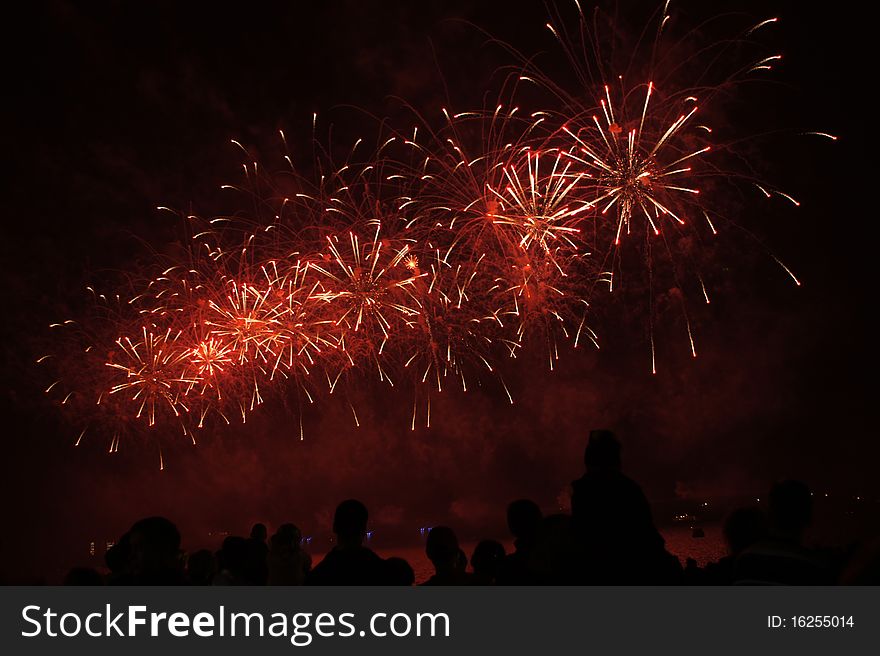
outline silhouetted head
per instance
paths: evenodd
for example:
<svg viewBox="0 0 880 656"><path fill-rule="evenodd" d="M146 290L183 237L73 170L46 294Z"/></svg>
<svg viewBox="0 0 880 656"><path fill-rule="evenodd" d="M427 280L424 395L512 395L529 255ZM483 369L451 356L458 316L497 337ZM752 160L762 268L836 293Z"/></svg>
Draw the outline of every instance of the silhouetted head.
<svg viewBox="0 0 880 656"><path fill-rule="evenodd" d="M385 566L387 573L387 580L389 585L399 585L412 586L415 581L415 575L413 570L409 563L402 558L396 557L391 557L385 560Z"/></svg>
<svg viewBox="0 0 880 656"><path fill-rule="evenodd" d="M606 469L621 469L621 445L614 433L608 430L591 430L584 455L584 464L587 469L601 468Z"/></svg>
<svg viewBox="0 0 880 656"><path fill-rule="evenodd" d="M109 548L105 553L104 557L105 563L112 574L116 575L120 575L128 568L130 557L130 537L129 533L125 533L118 542Z"/></svg>
<svg viewBox="0 0 880 656"><path fill-rule="evenodd" d="M339 504L335 512L333 526L333 530L337 537L338 543L343 546L358 546L362 544L366 532L368 517L368 511L365 505L359 501L350 499Z"/></svg>
<svg viewBox="0 0 880 656"><path fill-rule="evenodd" d="M471 566L475 574L490 581L494 581L498 573L501 564L506 554L503 545L499 542L495 540L482 540L475 548L470 560Z"/></svg>
<svg viewBox="0 0 880 656"><path fill-rule="evenodd" d="M765 538L767 534L767 521L764 513L759 507L747 507L737 509L731 512L724 522L723 531L725 539L732 554L738 554L753 544Z"/></svg>
<svg viewBox="0 0 880 656"><path fill-rule="evenodd" d="M259 541L264 542L266 541L268 533L267 528L264 523L257 523L253 525L250 533L250 537Z"/></svg>
<svg viewBox="0 0 880 656"><path fill-rule="evenodd" d="M248 556L248 543L245 538L238 536L228 536L224 541L221 549L219 553L220 563L220 567L234 573L240 572L244 569Z"/></svg>
<svg viewBox="0 0 880 656"><path fill-rule="evenodd" d="M190 582L194 585L210 585L217 570L217 563L215 555L209 550L203 549L193 553L188 557L187 564L187 571Z"/></svg>
<svg viewBox="0 0 880 656"><path fill-rule="evenodd" d="M507 513L507 521L509 529L512 535L519 540L530 541L536 540L540 529L542 518L542 512L536 503L528 499L521 499L513 502L508 506Z"/></svg>
<svg viewBox="0 0 880 656"><path fill-rule="evenodd" d="M769 505L771 528L782 537L800 539L812 520L812 497L809 487L801 481L787 480L775 484L771 489L769 497Z"/></svg>
<svg viewBox="0 0 880 656"><path fill-rule="evenodd" d="M299 548L302 538L301 531L297 526L291 523L285 523L278 528L272 539L273 546L284 546L292 548Z"/></svg>
<svg viewBox="0 0 880 656"><path fill-rule="evenodd" d="M460 548L457 537L451 528L444 526L437 526L430 530L426 543L426 554L438 572L455 570L458 565Z"/></svg>
<svg viewBox="0 0 880 656"><path fill-rule="evenodd" d="M130 562L133 575L141 577L160 576L179 570L180 562L180 534L174 523L164 517L150 517L137 521L129 531L130 553Z"/></svg>

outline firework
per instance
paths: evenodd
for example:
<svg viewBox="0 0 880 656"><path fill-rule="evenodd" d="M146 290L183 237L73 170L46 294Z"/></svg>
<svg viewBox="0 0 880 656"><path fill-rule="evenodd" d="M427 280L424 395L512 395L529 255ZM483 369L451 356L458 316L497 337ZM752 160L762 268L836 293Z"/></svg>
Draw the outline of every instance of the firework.
<svg viewBox="0 0 880 656"><path fill-rule="evenodd" d="M317 148L311 177L299 174L288 151L281 173L268 173L239 142L232 142L247 155L243 181L222 188L246 196L255 211L207 219L181 215L190 239L170 261L157 257L158 276L130 283L131 294L118 294L87 326L69 321L71 348L55 360L61 377L46 390L83 415L87 425L155 426L175 422L191 437L214 415L227 424L235 414L244 422L269 390L308 401L360 382L365 371L390 384L402 378L414 389L413 430L420 398L426 401L426 424L430 426L430 398L452 385L464 391L491 378L507 390L499 373L499 358L516 357L533 343L544 344L551 370L568 345L599 344L588 320L625 272L633 278L647 271L649 336L654 373L654 284L666 273L684 314L691 354L697 356L685 293L690 282L679 271L695 272L701 299L710 299L695 246L734 222L725 216L721 186L745 183L769 198L795 198L725 164L739 159L730 144L720 143L703 116L724 114L720 99L742 80L767 73L780 57L765 54L716 76L735 43L758 47L754 34L774 24L775 18L744 29L742 38L689 52L683 40L670 42L665 32L669 7L664 5L646 55L638 44L625 66L604 55L599 39L576 2L577 17L548 24L575 72L576 85L566 87L525 58L499 91L498 102L478 110L454 113L442 108L439 128L419 115L407 133L382 128L371 151L358 139L341 165ZM537 105L526 110L517 97L523 84L544 92ZM110 451L118 449L121 429L116 427ZM644 268L627 266L635 254ZM799 285L791 269L772 256Z"/></svg>
<svg viewBox="0 0 880 656"><path fill-rule="evenodd" d="M176 343L181 333L172 334L171 330L158 334L144 327L138 337L120 337L116 342L121 350L120 361L107 362L107 366L121 372L120 380L111 385L108 393L126 396L136 409L135 418L145 417L151 427L155 425L157 412L165 409L177 417L188 410L184 400L184 389L196 380L184 378L185 351Z"/></svg>
<svg viewBox="0 0 880 656"><path fill-rule="evenodd" d="M499 190L487 185L488 190L498 199L497 209L487 215L494 223L513 231L518 246L524 253L537 249L551 258L559 249L577 251L577 217L592 207L591 203L579 198L572 192L584 178L585 173L572 171L572 162L563 160L563 153L549 153L550 164L544 163L549 171L541 169L541 153L525 152L525 172L513 167L504 167L503 172L506 182L504 188Z"/></svg>
<svg viewBox="0 0 880 656"><path fill-rule="evenodd" d="M353 357L365 352L376 367L381 379L388 379L387 373L381 362L381 357L388 342L404 323L406 319L419 314L412 296L413 287L420 274L415 274L406 264L410 246L390 244L380 239L381 225L377 220L372 238L363 239L352 231L344 238L328 238L328 264L312 264L312 268L322 277L319 289L312 295L316 300L325 302L337 332L340 348L354 365Z"/></svg>
<svg viewBox="0 0 880 656"><path fill-rule="evenodd" d="M689 160L709 152L711 146L705 145L690 153L675 147L680 132L686 128L697 111L697 105L687 109L656 137L643 142L653 84L647 83L645 100L638 126L625 133L617 121L627 122L623 116L615 116L607 85L605 89L609 101L601 100L604 124L594 115L595 134L585 134L583 128L576 133L566 126L562 130L576 142L571 157L591 170L592 192L596 197L590 199L591 206L601 207L600 214L604 216L613 208L616 214L614 244L619 246L622 233L630 234L634 215L642 215L655 235L660 235L661 219L668 217L681 225L685 225L683 206L687 207L691 201L687 195L697 196L701 191L685 182L693 179ZM596 147L597 140L602 146Z"/></svg>

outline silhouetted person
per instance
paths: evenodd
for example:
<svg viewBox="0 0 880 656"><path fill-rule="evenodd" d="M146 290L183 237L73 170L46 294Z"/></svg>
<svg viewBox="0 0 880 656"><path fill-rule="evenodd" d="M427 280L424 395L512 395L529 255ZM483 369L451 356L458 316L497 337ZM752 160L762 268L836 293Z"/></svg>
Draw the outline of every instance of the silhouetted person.
<svg viewBox="0 0 880 656"><path fill-rule="evenodd" d="M759 507L746 507L733 510L725 520L723 528L723 535L728 548L728 554L714 563L710 563L702 570L689 566L686 570L686 582L690 584L723 585L729 585L734 582L736 561L740 554L749 547L767 537L767 519L765 514Z"/></svg>
<svg viewBox="0 0 880 656"><path fill-rule="evenodd" d="M269 585L303 585L311 568L311 556L301 548L302 538L300 529L290 522L281 525L271 539L268 561L269 569Z"/></svg>
<svg viewBox="0 0 880 656"><path fill-rule="evenodd" d="M217 560L214 553L207 549L203 549L190 554L187 560L187 573L189 584L196 586L206 586L211 585L217 573Z"/></svg>
<svg viewBox="0 0 880 656"><path fill-rule="evenodd" d="M456 566L457 569L462 572L466 572L468 564L468 559L466 554L463 549L459 548L458 551Z"/></svg>
<svg viewBox="0 0 880 656"><path fill-rule="evenodd" d="M247 552L244 572L247 585L257 585L262 586L267 584L269 574L267 561L269 549L266 542L267 534L267 527L261 523L257 523L252 527L249 539L247 541Z"/></svg>
<svg viewBox="0 0 880 656"><path fill-rule="evenodd" d="M466 558L462 561L460 548L457 537L451 528L443 526L432 527L428 535L425 548L427 557L432 563L435 569L435 574L422 585L467 585L472 583L472 577L465 572Z"/></svg>
<svg viewBox="0 0 880 656"><path fill-rule="evenodd" d="M250 539L256 540L265 544L267 540L268 534L267 527L262 523L257 523L253 525L250 534Z"/></svg>
<svg viewBox="0 0 880 656"><path fill-rule="evenodd" d="M856 545L851 556L843 569L838 582L845 585L880 585L880 536L874 536L862 540Z"/></svg>
<svg viewBox="0 0 880 656"><path fill-rule="evenodd" d="M413 586L415 582L415 575L411 566L405 559L398 557L388 557L385 561L387 584L392 585Z"/></svg>
<svg viewBox="0 0 880 656"><path fill-rule="evenodd" d="M475 548L470 561L473 574L473 583L479 585L494 585L505 558L505 550L503 545L495 540L482 540Z"/></svg>
<svg viewBox="0 0 880 656"><path fill-rule="evenodd" d="M125 583L131 585L177 585L185 582L182 564L182 555L180 549L180 534L176 526L168 519L161 517L150 517L137 521L128 532L129 554L127 572L124 578Z"/></svg>
<svg viewBox="0 0 880 656"><path fill-rule="evenodd" d="M229 536L224 539L222 547L217 556L218 564L218 571L213 580L213 585L248 585L249 581L247 569L249 552L248 539L238 536Z"/></svg>
<svg viewBox="0 0 880 656"><path fill-rule="evenodd" d="M100 586L104 585L104 581L98 571L90 567L74 567L68 572L63 581L63 586Z"/></svg>
<svg viewBox="0 0 880 656"><path fill-rule="evenodd" d="M583 555L581 546L576 537L571 516L566 514L558 513L546 517L542 520L537 543L531 561L531 566L536 582L545 585L570 585L584 581Z"/></svg>
<svg viewBox="0 0 880 656"><path fill-rule="evenodd" d="M506 556L498 572L497 581L498 585L531 585L539 582L535 569L534 556L543 517L540 509L535 502L527 499L522 499L512 502L507 508L507 522L510 532L514 537L514 552Z"/></svg>
<svg viewBox="0 0 880 656"><path fill-rule="evenodd" d="M386 583L385 562L374 552L362 544L365 538L368 518L367 508L359 501L351 499L339 504L334 515L333 530L336 536L337 544L310 573L305 580L308 585L381 585Z"/></svg>
<svg viewBox="0 0 880 656"><path fill-rule="evenodd" d="M777 584L790 585L819 585L834 583L836 576L829 562L813 550L804 546L804 538L812 519L812 497L809 487L801 481L788 480L773 485L769 497L769 536L745 549L736 560L734 577L737 584L771 585Z"/></svg>
<svg viewBox="0 0 880 656"><path fill-rule="evenodd" d="M576 574L583 582L603 584L669 584L678 582L681 575L681 566L677 559L665 550L663 538L654 525L649 504L640 486L621 472L621 445L611 431L600 430L591 432L584 456L585 474L572 484L572 517L575 533L583 551L582 571Z"/></svg>
<svg viewBox="0 0 880 656"><path fill-rule="evenodd" d="M130 557L130 536L126 532L117 542L106 551L104 557L105 563L109 571L107 578L107 585L125 584L128 575L128 569Z"/></svg>

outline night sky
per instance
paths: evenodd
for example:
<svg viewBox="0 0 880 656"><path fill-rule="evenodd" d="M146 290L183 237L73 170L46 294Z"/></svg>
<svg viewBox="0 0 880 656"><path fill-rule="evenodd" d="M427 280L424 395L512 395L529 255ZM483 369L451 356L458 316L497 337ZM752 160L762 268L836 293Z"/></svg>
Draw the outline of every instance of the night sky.
<svg viewBox="0 0 880 656"><path fill-rule="evenodd" d="M567 351L555 373L549 373L540 347L503 370L516 402L512 409L497 392L448 393L436 400L432 429L409 431L411 397L405 392L359 391L359 430L343 407L327 404L306 413L302 443L296 418L277 405L193 448L186 440L164 439L164 472L152 441L132 440L111 456L101 435L74 449L77 427L66 424L41 392L53 379L33 361L53 347L48 325L83 310L85 285L113 279L115 272L149 261L151 250L166 252L180 235L179 226L159 205L210 215L240 209L218 186L240 176L240 153L229 142L235 138L269 162L280 160L276 131L283 129L293 145L308 140L314 111L342 144L374 129L368 115L397 118L402 98L435 117L441 106L478 107L509 57L475 26L528 55L554 51L544 3L452 0L419 2L133 3L40 3L4 20L3 84L2 300L2 524L0 581L27 572L49 575L76 559L90 539L112 539L146 514L164 514L181 525L186 545L201 546L208 531L245 532L253 521L296 521L307 534L327 530L336 502L352 495L369 504L374 528L397 534L445 521L471 532L503 526L503 508L513 497L532 497L550 512L580 469L588 429L609 426L623 439L625 466L656 503L755 495L779 477L800 477L817 489L877 498L878 444L873 413L877 341L874 334L876 174L870 43L865 16L775 1L712 3L712 14L741 10L754 19L781 15L772 37L785 58L769 94L759 90L743 99L762 103L760 111L742 109L746 134L768 123L795 131L820 129L840 136L839 141L787 141L791 148L758 150L758 166L802 202L799 209L750 203L737 221L755 232L796 270L804 285L796 288L763 251L735 237L718 249L713 304L693 315L700 357L692 360L674 312L658 329L658 374L652 377L643 326L630 302L610 303L596 322L603 349ZM619 24L644 25L656 7L654 2L619 2ZM691 1L672 4L675 18L696 25L709 9Z"/></svg>

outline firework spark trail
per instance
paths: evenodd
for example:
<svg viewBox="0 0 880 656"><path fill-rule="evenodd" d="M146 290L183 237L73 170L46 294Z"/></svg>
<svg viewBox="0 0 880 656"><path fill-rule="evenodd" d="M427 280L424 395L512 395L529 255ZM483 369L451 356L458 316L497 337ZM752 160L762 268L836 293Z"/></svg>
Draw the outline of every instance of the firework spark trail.
<svg viewBox="0 0 880 656"><path fill-rule="evenodd" d="M608 86L605 86L606 97L600 100L605 124L594 114L592 118L598 138L593 134L575 133L566 125L562 130L576 142L575 154L569 155L592 171L592 191L595 197L590 199L591 206L601 207L602 216L615 206L617 216L614 240L614 246L619 246L622 232L630 233L634 213L641 211L655 235L660 235L660 217L669 216L681 225L685 224L681 201L677 196L681 194L698 195L700 190L677 181L687 179L693 168L687 161L711 151L711 146L707 145L682 155L679 150L668 156L671 145L679 132L683 130L697 111L697 106L687 109L666 128L655 141L643 144L644 127L654 84L648 83L645 94L645 100L638 126L631 129L625 135L615 116Z"/></svg>
<svg viewBox="0 0 880 656"><path fill-rule="evenodd" d="M578 6L578 36L557 24L548 24L583 85L572 92L525 60L489 108L455 113L443 108L440 127L418 115L411 132L381 132L371 153L359 138L340 167L321 151L316 154L314 180L297 172L282 131L287 171L269 176L241 143L232 141L247 157L240 184L223 185L224 193L242 193L254 206L253 214L215 217L180 216L191 238L183 256L166 263L152 280L131 283L132 293L109 298L91 292L103 309L87 329L81 322L65 322L72 348L39 361L55 362L60 374L45 390L86 418L77 445L92 427L111 427L110 453L117 451L124 431L176 422L191 438L215 416L227 425L236 414L243 422L272 390L314 403L318 395L341 392L357 426L361 421L345 385L359 385L365 370L391 385L401 376L414 387L412 429L423 406L425 424L431 426L431 398L453 385L465 392L484 379L494 379L510 398L499 370L499 358L516 357L533 342L543 343L552 370L566 344L600 343L587 317L619 285L627 250L640 251L649 281L648 314L651 372L657 373L654 285L665 257L693 358L697 352L683 273L695 269L699 297L710 303L709 287L688 245L731 225L713 197L714 181L743 181L760 189L765 198L801 204L790 195L748 175L724 169L712 128L697 121L714 97L713 87L700 78L700 91L675 84L675 75L660 75L663 62L678 70L682 63L664 54L669 4L661 11L643 77L634 85L607 61L586 62L587 52L600 56L598 41ZM520 84L541 88L558 103L528 112L516 102ZM761 56L722 79L723 85L777 66L780 55ZM748 40L777 21L772 17L742 33ZM771 258L800 286L793 270L771 251ZM803 130L801 134L837 140L826 132Z"/></svg>
<svg viewBox="0 0 880 656"><path fill-rule="evenodd" d="M141 338L134 340L129 337L121 337L116 341L123 353L122 362L108 362L107 366L119 370L124 376L122 381L115 384L109 389L109 395L131 393L130 400L136 406L135 418L145 416L150 426L155 425L157 409L168 408L176 418L188 410L184 400L183 388L196 381L184 377L183 366L185 354L176 343L181 334L172 334L170 329L163 334L156 334L143 327Z"/></svg>
<svg viewBox="0 0 880 656"><path fill-rule="evenodd" d="M514 167L504 167L503 173L507 183L504 189L499 191L487 185L488 190L499 200L498 210L488 215L496 224L512 228L519 238L518 247L527 252L537 245L546 255L552 255L559 247L576 251L579 247L575 241L579 229L573 225L573 219L594 205L589 202L578 199L571 193L586 174L570 172L572 162L563 162L563 153L551 153L551 170L544 177L540 167L541 153L526 152L526 172L521 175Z"/></svg>
<svg viewBox="0 0 880 656"><path fill-rule="evenodd" d="M422 157L412 174L424 183L422 223L412 226L421 230L422 240L442 244L445 261L478 264L485 277L470 286L470 301L483 309L473 317L483 319L483 332L495 323L491 341L509 355L515 356L524 345L528 332L541 333L541 340L547 342L551 365L558 356L557 333L577 345L585 335L591 335L585 324L586 301L575 283L596 274L588 269L589 247L582 240L580 224L585 221L591 204L582 198L581 187L585 173L558 148L546 146L547 135L540 131L548 113L540 111L525 115L515 105L497 104L494 108L451 115L445 109L446 127L436 134L426 125L420 133L429 135L427 142L417 143L414 135L406 141ZM481 135L475 144L466 138L476 130Z"/></svg>
<svg viewBox="0 0 880 656"><path fill-rule="evenodd" d="M714 42L704 40L704 28L718 17L684 34L667 26L670 10L668 2L657 15L655 38L648 39L651 30L646 26L627 61L618 61L603 48L598 9L592 25L578 6L573 23L554 7L548 28L558 42L579 84L564 84L525 59L520 79L549 93L558 103L548 111L546 125L558 131L547 143L567 153L587 173L577 193L594 206L592 230L587 224L581 230L593 248L601 274L592 279L599 289L584 289L583 296L597 306L597 291L625 289L624 274L629 278L629 289L646 286L652 372L657 370L653 324L655 284L664 297L668 288L678 299L689 353L696 358L697 350L688 297L692 295L709 303L710 289L705 269L709 261L694 249L720 234L718 226L733 227L759 245L793 282L802 284L789 265L723 211L725 201L740 196L745 188L754 184L769 201L779 197L797 207L800 202L791 195L759 180L738 145L751 138L740 134L735 141L720 141L705 117L726 121L727 101L738 87L777 67L783 56L758 52L764 49L756 35L778 23L777 17L759 21L739 31L740 37ZM800 133L836 141L836 136L821 131L805 131ZM651 239L657 239L661 246L652 257ZM631 266L640 257L643 270Z"/></svg>
<svg viewBox="0 0 880 656"><path fill-rule="evenodd" d="M496 373L490 361L493 332L497 324L495 319L479 301L479 285L485 283L481 266L483 258L472 264L450 263L449 252L443 253L437 248L425 266L427 271L422 275L419 261L413 258L408 266L418 278L412 295L418 308L418 314L406 322L408 328L401 340L403 368L411 368L420 383L427 384L442 392L447 378L456 380L463 392L468 390L469 370Z"/></svg>

